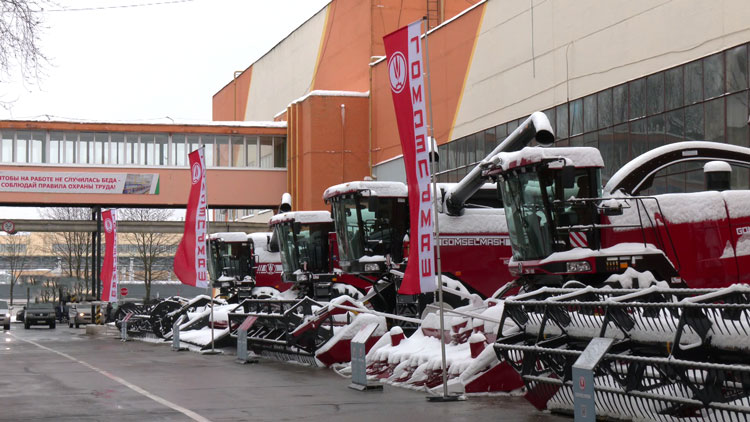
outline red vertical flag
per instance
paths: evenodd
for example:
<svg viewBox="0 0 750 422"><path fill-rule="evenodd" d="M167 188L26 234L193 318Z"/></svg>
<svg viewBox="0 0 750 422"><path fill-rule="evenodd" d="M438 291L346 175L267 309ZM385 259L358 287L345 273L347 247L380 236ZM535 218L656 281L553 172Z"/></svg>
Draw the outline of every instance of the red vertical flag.
<svg viewBox="0 0 750 422"><path fill-rule="evenodd" d="M435 291L437 287L435 279L433 218L432 213L432 193L430 187L430 173L424 85L421 39L421 21L417 21L384 37L384 41L387 58L387 66L403 153L409 192L410 220L410 244L409 263L398 293L413 294Z"/></svg>
<svg viewBox="0 0 750 422"><path fill-rule="evenodd" d="M111 210L102 211L102 216L105 233L105 255L100 273L102 282L101 300L105 302L117 302L118 279L117 270L117 240L116 217L116 210Z"/></svg>
<svg viewBox="0 0 750 422"><path fill-rule="evenodd" d="M206 174L204 155L204 148L189 153L189 158L191 173L191 187L187 206L183 238L178 247L174 261L174 271L183 284L204 288L208 286L208 278L207 264L208 256L206 247L207 229Z"/></svg>

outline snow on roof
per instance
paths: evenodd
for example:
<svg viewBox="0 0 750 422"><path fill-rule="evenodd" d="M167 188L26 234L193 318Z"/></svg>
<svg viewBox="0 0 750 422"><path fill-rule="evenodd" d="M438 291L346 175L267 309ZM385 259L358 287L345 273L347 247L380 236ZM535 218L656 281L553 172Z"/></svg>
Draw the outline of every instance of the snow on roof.
<svg viewBox="0 0 750 422"><path fill-rule="evenodd" d="M213 240L218 239L224 242L243 242L248 240L248 235L243 232L222 232L218 233L210 234L209 238Z"/></svg>
<svg viewBox="0 0 750 422"><path fill-rule="evenodd" d="M621 183L623 179L632 174L637 168L658 157L665 154L681 150L684 157L695 157L694 159L700 159L697 154L696 148L709 149L746 154L750 154L750 149L743 147L715 142L699 141L688 141L669 144L650 150L636 157L616 171L608 181L604 188L604 192L611 193L613 188Z"/></svg>
<svg viewBox="0 0 750 422"><path fill-rule="evenodd" d="M746 190L729 190L720 192L726 203L730 218L738 218L750 216L750 191Z"/></svg>
<svg viewBox="0 0 750 422"><path fill-rule="evenodd" d="M650 221L654 221L656 213L662 214L663 218L669 223L674 224L690 223L694 222L723 220L727 218L727 205L724 200L724 193L713 191L702 192L665 194L656 196L652 199L646 198L640 200L640 207L632 200L624 200L629 206L624 207L622 215L609 216L610 221L616 225L633 225L640 226L641 222L648 228ZM750 192L746 191L730 195L735 200L730 202L730 209L739 214L748 215L750 210L739 208L750 204Z"/></svg>
<svg viewBox="0 0 750 422"><path fill-rule="evenodd" d="M270 262L281 263L280 252L270 252L268 249L268 244L272 233L268 232L259 232L246 235L253 241L254 247L254 251L258 258L258 262L264 263Z"/></svg>
<svg viewBox="0 0 750 422"><path fill-rule="evenodd" d="M297 222L305 224L324 223L329 223L333 222L329 211L298 211L294 212L287 212L278 214L271 218L269 224L272 225L279 224L283 222Z"/></svg>
<svg viewBox="0 0 750 422"><path fill-rule="evenodd" d="M174 119L167 117L155 119L135 120L99 120L70 118L48 115L37 116L21 118L6 118L1 121L29 122L49 122L70 123L93 124L119 124L169 126L179 125L184 126L205 126L254 127L283 128L287 127L287 121L211 121L180 119Z"/></svg>
<svg viewBox="0 0 750 422"><path fill-rule="evenodd" d="M552 147L548 148L538 147L526 147L518 151L510 152L502 152L486 160L491 166L505 170L511 169L517 167L540 162L547 160L564 159L567 166L582 167L603 167L604 165L601 155L598 149L590 147Z"/></svg>
<svg viewBox="0 0 750 422"><path fill-rule="evenodd" d="M731 165L725 161L710 161L704 165L703 169L705 173L714 172L732 172Z"/></svg>
<svg viewBox="0 0 750 422"><path fill-rule="evenodd" d="M438 222L441 234L488 233L498 233L507 234L508 232L504 209L486 208L477 209L467 208L462 216L452 216L442 213L438 214L439 218Z"/></svg>
<svg viewBox="0 0 750 422"><path fill-rule="evenodd" d="M277 118L285 113L289 107L295 104L305 101L309 97L313 96L330 97L369 97L370 93L369 91L362 92L356 91L348 91L326 90L314 90L294 100L288 104L286 108L275 115L274 118Z"/></svg>
<svg viewBox="0 0 750 422"><path fill-rule="evenodd" d="M323 198L326 200L336 196L348 193L361 192L364 196L368 196L372 195L380 197L408 197L408 192L407 187L404 183L398 182L372 181L355 181L329 187L324 193Z"/></svg>

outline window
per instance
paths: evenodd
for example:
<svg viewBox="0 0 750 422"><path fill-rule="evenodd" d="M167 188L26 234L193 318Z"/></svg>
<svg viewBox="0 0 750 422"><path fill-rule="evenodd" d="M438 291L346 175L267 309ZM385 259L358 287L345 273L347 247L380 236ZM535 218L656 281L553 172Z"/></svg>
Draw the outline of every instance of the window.
<svg viewBox="0 0 750 422"><path fill-rule="evenodd" d="M662 113L658 115L649 117L646 126L641 125L647 122L644 119L639 120L641 126L636 126L634 121L631 125L631 131L635 128L647 128L648 135L647 136L648 141L647 144L637 146L638 154L634 153L633 158L634 157L643 153L650 149L656 148L665 144L665 117ZM679 136L681 137L681 131Z"/></svg>
<svg viewBox="0 0 750 422"><path fill-rule="evenodd" d="M62 161L66 164L72 164L76 162L75 149L75 145L78 139L79 134L76 132L65 132L64 135L64 152L63 150L64 161Z"/></svg>
<svg viewBox="0 0 750 422"><path fill-rule="evenodd" d="M64 136L63 132L50 132L49 149L49 158L48 162L51 164L63 163L64 140Z"/></svg>
<svg viewBox="0 0 750 422"><path fill-rule="evenodd" d="M598 116L598 128L606 128L612 126L613 117L612 116L612 89L607 89L597 94Z"/></svg>
<svg viewBox="0 0 750 422"><path fill-rule="evenodd" d="M244 142L244 138L241 136L232 136L230 140L231 145L232 167L244 167L246 160L246 155Z"/></svg>
<svg viewBox="0 0 750 422"><path fill-rule="evenodd" d="M139 150L140 147L139 142L139 138L138 134L132 134L128 133L126 136L126 143L125 160L126 164L131 165L135 165L139 164L138 162Z"/></svg>
<svg viewBox="0 0 750 422"><path fill-rule="evenodd" d="M629 99L629 113L630 119L640 118L646 116L646 86L645 79L641 78L628 83Z"/></svg>
<svg viewBox="0 0 750 422"><path fill-rule="evenodd" d="M154 160L156 165L163 166L169 165L168 135L164 134L157 134L154 138L154 154L155 152Z"/></svg>
<svg viewBox="0 0 750 422"><path fill-rule="evenodd" d="M623 84L618 86L613 89L613 124L619 124L628 121L628 95L627 84Z"/></svg>
<svg viewBox="0 0 750 422"><path fill-rule="evenodd" d="M583 99L578 99L571 102L569 111L570 115L570 128L571 126L570 136L574 136L583 133Z"/></svg>
<svg viewBox="0 0 750 422"><path fill-rule="evenodd" d="M726 97L726 142L732 144L746 147L749 146L748 139L748 116L749 112L748 108L747 91L737 93Z"/></svg>
<svg viewBox="0 0 750 422"><path fill-rule="evenodd" d="M724 69L724 59L723 54L719 53L703 59L704 93L706 99L713 98L721 95L725 92Z"/></svg>
<svg viewBox="0 0 750 422"><path fill-rule="evenodd" d="M32 132L29 143L29 162L31 163L40 164L45 162L46 155L44 149L46 134L45 132Z"/></svg>
<svg viewBox="0 0 750 422"><path fill-rule="evenodd" d="M726 92L730 93L749 88L748 87L748 65L747 46L743 45L726 51L725 55L726 67Z"/></svg>
<svg viewBox="0 0 750 422"><path fill-rule="evenodd" d="M172 149L171 160L170 164L177 166L187 166L186 136L183 134L174 134L172 137Z"/></svg>
<svg viewBox="0 0 750 422"><path fill-rule="evenodd" d="M2 142L0 150L0 158L3 162L8 163L13 162L13 146L15 135L15 131L10 130L6 130L2 132Z"/></svg>
<svg viewBox="0 0 750 422"><path fill-rule="evenodd" d="M215 166L215 156L214 152L215 147L214 136L212 135L201 135L201 144L206 148L204 149L205 157L204 155L206 167L211 167Z"/></svg>
<svg viewBox="0 0 750 422"><path fill-rule="evenodd" d="M16 134L15 158L12 162L23 163L28 163L28 147L30 142L31 136L31 132L19 131Z"/></svg>
<svg viewBox="0 0 750 422"><path fill-rule="evenodd" d="M258 141L258 136L246 137L247 149L247 167L259 167L259 163L258 156L259 152Z"/></svg>
<svg viewBox="0 0 750 422"><path fill-rule="evenodd" d="M664 73L658 73L647 78L647 114L652 115L660 113L664 111Z"/></svg>
<svg viewBox="0 0 750 422"><path fill-rule="evenodd" d="M121 133L111 133L110 136L110 149L109 147L110 155L110 163L120 165L125 164L125 134Z"/></svg>
<svg viewBox="0 0 750 422"><path fill-rule="evenodd" d="M666 110L670 110L683 106L683 89L684 85L683 80L683 73L684 67L680 66L676 68L665 71L665 102Z"/></svg>
<svg viewBox="0 0 750 422"><path fill-rule="evenodd" d="M706 101L704 110L705 132L704 139L706 140L718 142L726 142L726 139L724 131L725 120L724 111L724 98L718 98L707 102Z"/></svg>
<svg viewBox="0 0 750 422"><path fill-rule="evenodd" d="M556 116L555 133L557 139L563 139L568 137L568 105L564 104L556 107Z"/></svg>
<svg viewBox="0 0 750 422"><path fill-rule="evenodd" d="M274 137L274 168L286 168L286 137Z"/></svg>
<svg viewBox="0 0 750 422"><path fill-rule="evenodd" d="M699 60L685 65L684 84L685 105L693 104L702 100L703 100L703 74L702 61Z"/></svg>
<svg viewBox="0 0 750 422"><path fill-rule="evenodd" d="M269 136L260 136L260 168L273 168L273 138Z"/></svg>
<svg viewBox="0 0 750 422"><path fill-rule="evenodd" d="M596 95L592 95L584 97L583 101L584 123L584 131L589 132L593 131L597 129L597 106Z"/></svg>
<svg viewBox="0 0 750 422"><path fill-rule="evenodd" d="M679 142L684 140L685 132L685 124L684 109L679 109L665 114L665 143Z"/></svg>
<svg viewBox="0 0 750 422"><path fill-rule="evenodd" d="M156 159L156 154L154 140L155 142L155 136L152 134L140 134L140 142L139 159L138 163L143 165L155 166L157 164Z"/></svg>
<svg viewBox="0 0 750 422"><path fill-rule="evenodd" d="M466 154L466 164L468 165L473 164L476 160L476 135L469 135L464 139Z"/></svg>
<svg viewBox="0 0 750 422"><path fill-rule="evenodd" d="M685 140L705 140L704 125L704 103L699 103L685 109Z"/></svg>
<svg viewBox="0 0 750 422"><path fill-rule="evenodd" d="M230 164L230 154L229 137L225 136L215 136L216 150L216 165L220 167L228 167Z"/></svg>

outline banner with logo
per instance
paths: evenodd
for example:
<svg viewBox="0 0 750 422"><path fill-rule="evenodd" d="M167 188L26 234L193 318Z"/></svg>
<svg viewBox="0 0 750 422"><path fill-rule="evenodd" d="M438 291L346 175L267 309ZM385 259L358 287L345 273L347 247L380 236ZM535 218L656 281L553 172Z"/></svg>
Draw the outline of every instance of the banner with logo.
<svg viewBox="0 0 750 422"><path fill-rule="evenodd" d="M432 209L432 191L430 187L430 172L425 101L426 95L424 84L421 39L421 21L417 21L384 37L384 41L387 58L387 66L403 154L409 192L410 220L410 245L409 262L399 292L403 294L415 294L435 291L437 287L435 277L433 220Z"/></svg>
<svg viewBox="0 0 750 422"><path fill-rule="evenodd" d="M9 170L0 172L0 192L39 193L99 194L159 194L159 174L145 173L141 174L127 173L84 173L21 171Z"/></svg>
<svg viewBox="0 0 750 422"><path fill-rule="evenodd" d="M204 154L204 150L202 147L189 154L189 158L191 173L191 184L186 213L183 237L178 247L174 260L174 270L177 276L183 284L204 288L208 286L208 273L207 228L206 173Z"/></svg>
<svg viewBox="0 0 750 422"><path fill-rule="evenodd" d="M100 275L102 282L102 286L101 301L108 302L117 302L118 279L117 268L117 240L116 217L116 210L111 209L102 212L102 217L105 234L105 253Z"/></svg>

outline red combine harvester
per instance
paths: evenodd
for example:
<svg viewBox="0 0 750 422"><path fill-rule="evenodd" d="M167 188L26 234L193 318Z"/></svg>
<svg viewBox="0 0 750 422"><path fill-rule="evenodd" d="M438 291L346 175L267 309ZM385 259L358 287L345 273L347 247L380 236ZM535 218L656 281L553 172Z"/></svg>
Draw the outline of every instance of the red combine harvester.
<svg viewBox="0 0 750 422"><path fill-rule="evenodd" d="M272 233L258 233L228 232L211 234L208 241L210 257L209 262L209 270L213 287L220 289L220 295L229 298L231 302L237 302L250 297L273 297L288 289L292 284L283 281L281 276L282 270L281 260L277 245L272 240Z"/></svg>
<svg viewBox="0 0 750 422"><path fill-rule="evenodd" d="M601 194L599 179L603 162L597 149L589 148L527 148L516 152L499 154L484 164L484 174L497 180L503 199L513 254L509 266L526 292L505 301L495 352L518 371L527 387L527 397L536 407L572 413L578 380L572 380L572 366L594 337L604 337L612 341L594 372L596 415L620 419L657 420L746 420L750 415L750 369L747 358L750 330L750 287L731 284L746 281L749 265L744 228L750 226L750 191L727 190L729 185L702 192L636 196L651 184L655 174L668 166L690 161L722 160L747 167L750 162L750 149L710 142L686 142L659 147L625 165L609 181ZM729 165L713 162L704 167L710 173Z"/></svg>

